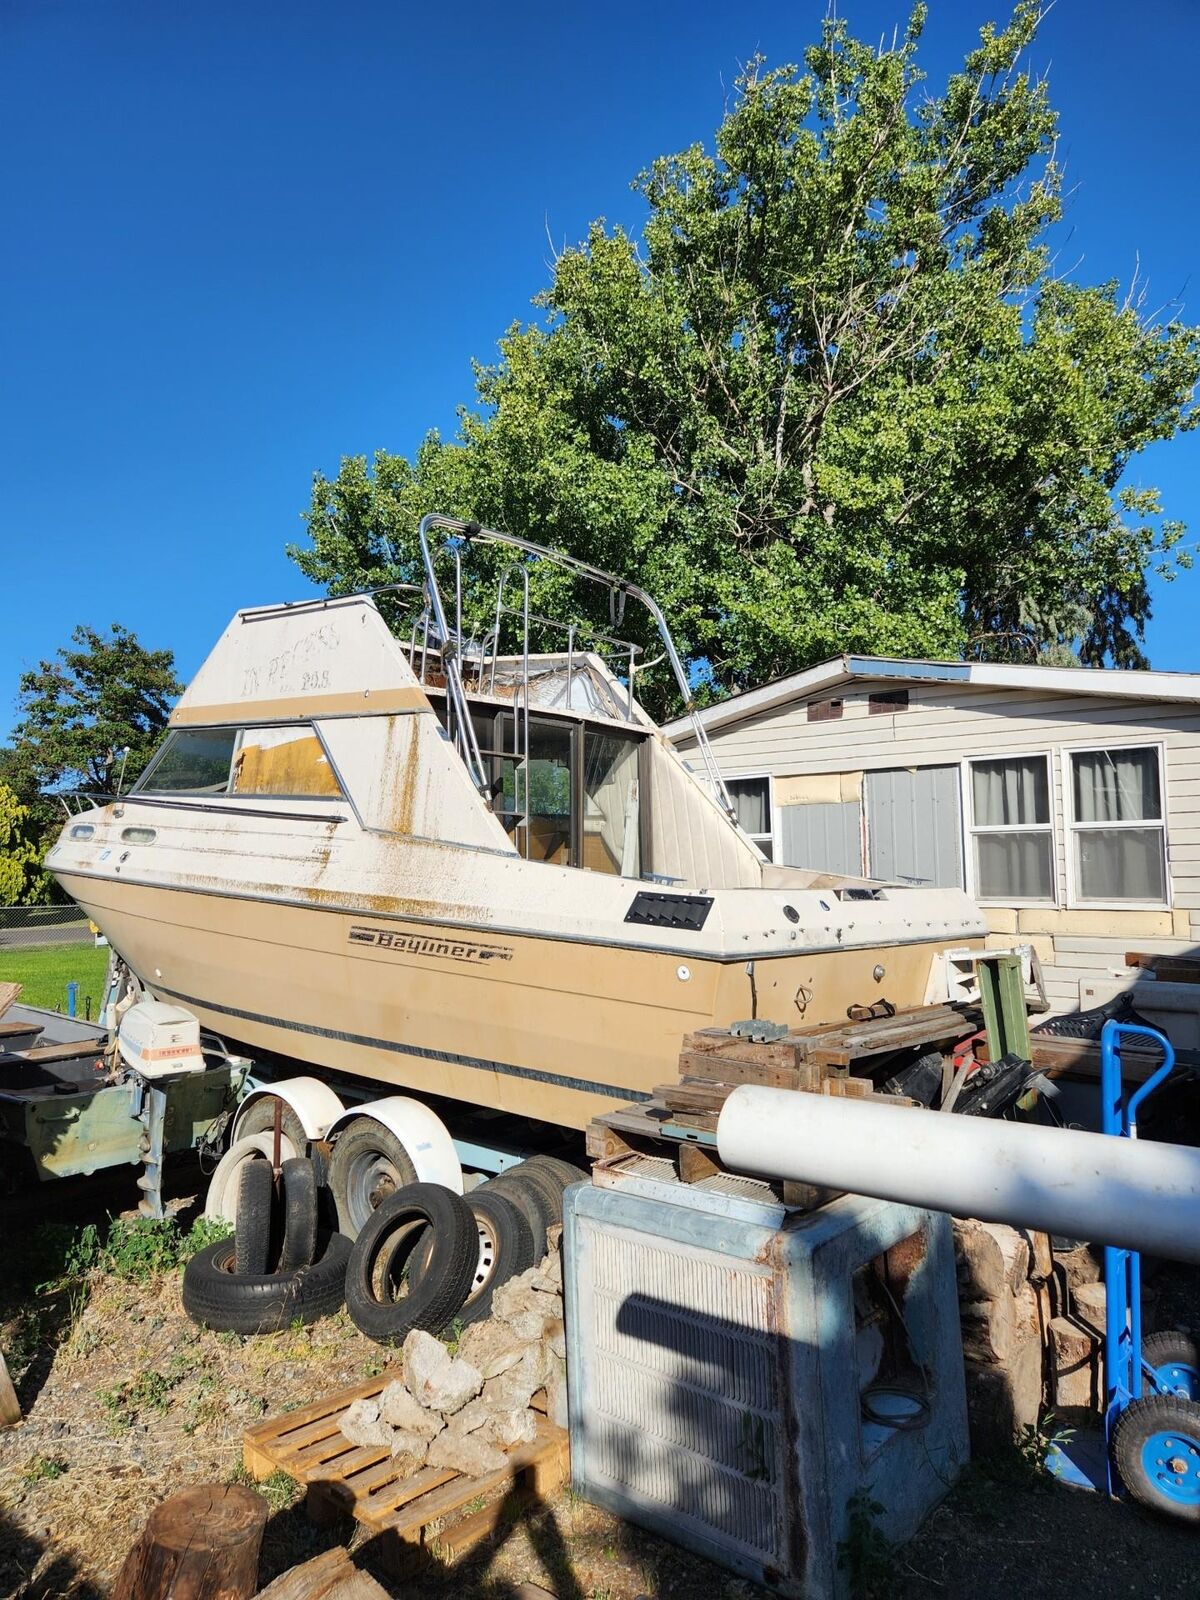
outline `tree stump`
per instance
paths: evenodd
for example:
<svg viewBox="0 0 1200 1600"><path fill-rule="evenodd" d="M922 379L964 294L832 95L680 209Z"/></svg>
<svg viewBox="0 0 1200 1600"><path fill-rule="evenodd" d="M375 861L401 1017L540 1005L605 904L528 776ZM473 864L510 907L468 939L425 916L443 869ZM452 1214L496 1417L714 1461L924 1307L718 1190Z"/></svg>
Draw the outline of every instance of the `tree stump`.
<svg viewBox="0 0 1200 1600"><path fill-rule="evenodd" d="M256 1593L259 1555L268 1509L265 1499L245 1487L230 1485L200 1485L183 1490L154 1509L140 1538L128 1554L112 1592L111 1600L247 1600Z"/></svg>

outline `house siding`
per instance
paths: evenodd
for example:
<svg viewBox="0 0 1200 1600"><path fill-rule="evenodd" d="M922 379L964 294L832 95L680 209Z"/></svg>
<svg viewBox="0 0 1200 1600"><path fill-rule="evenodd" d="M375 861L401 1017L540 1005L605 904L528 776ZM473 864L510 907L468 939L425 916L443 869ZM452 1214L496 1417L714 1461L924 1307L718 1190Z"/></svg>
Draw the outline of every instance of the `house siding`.
<svg viewBox="0 0 1200 1600"><path fill-rule="evenodd" d="M1110 973L1132 982L1134 975L1123 963L1126 949L1179 954L1200 947L1200 706L957 684L910 683L910 707L890 714L868 713L868 696L873 685L865 680L844 690L841 720L808 722L806 699L710 731L709 739L724 774L751 772L774 777L941 767L971 758L1046 752L1051 758L1057 890L1057 906L984 906L995 942L1032 941L1042 958L1049 998L1056 1012L1077 1007L1080 984ZM1136 910L1072 907L1068 901L1068 829L1064 807L1065 750L1094 746L1111 748L1138 742L1163 746L1170 905L1160 909ZM685 758L695 742L682 733L676 742Z"/></svg>

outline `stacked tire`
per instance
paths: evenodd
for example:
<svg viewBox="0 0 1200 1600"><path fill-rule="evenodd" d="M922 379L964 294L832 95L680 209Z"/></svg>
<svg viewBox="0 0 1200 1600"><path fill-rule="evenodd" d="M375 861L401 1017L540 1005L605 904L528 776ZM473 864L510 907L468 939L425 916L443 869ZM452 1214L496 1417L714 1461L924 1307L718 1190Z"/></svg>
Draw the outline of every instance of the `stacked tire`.
<svg viewBox="0 0 1200 1600"><path fill-rule="evenodd" d="M456 1321L464 1326L488 1317L496 1289L542 1260L547 1252L547 1230L562 1222L564 1189L587 1175L566 1161L539 1156L512 1168L462 1197L438 1185L418 1183L402 1186L379 1204L353 1241L346 1276L346 1306L361 1332L381 1344L398 1345L416 1328L438 1335Z"/></svg>
<svg viewBox="0 0 1200 1600"><path fill-rule="evenodd" d="M230 1204L228 1172L218 1198L219 1215L234 1215L234 1233L200 1250L186 1265L183 1280L183 1306L191 1318L214 1330L249 1334L271 1332L298 1322L309 1324L335 1312L343 1306L350 1245L339 1233L320 1226L321 1210L317 1173L310 1158L292 1155L282 1162L278 1185L270 1159L256 1150L236 1164L236 1199Z"/></svg>

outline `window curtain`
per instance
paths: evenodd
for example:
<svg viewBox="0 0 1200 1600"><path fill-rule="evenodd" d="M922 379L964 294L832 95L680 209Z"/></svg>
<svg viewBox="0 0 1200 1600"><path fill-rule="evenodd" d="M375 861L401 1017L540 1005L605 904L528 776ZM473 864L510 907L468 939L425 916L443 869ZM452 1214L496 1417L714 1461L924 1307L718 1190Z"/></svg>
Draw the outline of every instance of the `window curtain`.
<svg viewBox="0 0 1200 1600"><path fill-rule="evenodd" d="M729 780L727 787L734 802L739 822L744 831L751 835L763 835L771 833L771 823L769 809L769 782L765 779Z"/></svg>
<svg viewBox="0 0 1200 1600"><path fill-rule="evenodd" d="M1048 823L1050 815L1046 759L1041 757L978 763L972 765L974 823L977 828Z"/></svg>
<svg viewBox="0 0 1200 1600"><path fill-rule="evenodd" d="M1079 894L1085 900L1165 902L1166 896L1165 855L1157 752L1150 750L1136 750L1085 752L1072 756L1075 824L1093 824L1075 828L1074 843ZM1106 827L1102 824L1128 824L1146 821L1155 825Z"/></svg>
<svg viewBox="0 0 1200 1600"><path fill-rule="evenodd" d="M1127 822L1162 818L1157 753L1151 750L1085 752L1073 756L1075 820L1080 823Z"/></svg>

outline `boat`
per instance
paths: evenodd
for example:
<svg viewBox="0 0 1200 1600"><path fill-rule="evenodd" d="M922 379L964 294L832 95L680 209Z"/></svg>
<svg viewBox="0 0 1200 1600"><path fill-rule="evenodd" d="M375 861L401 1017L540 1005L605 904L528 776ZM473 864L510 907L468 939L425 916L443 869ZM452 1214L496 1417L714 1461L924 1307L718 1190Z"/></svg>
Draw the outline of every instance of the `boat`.
<svg viewBox="0 0 1200 1600"><path fill-rule="evenodd" d="M418 583L238 611L174 708L161 746L129 793L85 796L46 861L152 998L184 1005L233 1049L307 1064L325 1073L575 1128L675 1077L684 1035L745 1020L797 1029L946 1000L948 953L980 950L986 930L978 908L958 889L879 883L773 865L741 828L699 721L697 767L686 764L638 701L647 673L665 673L690 711L694 687L659 607L640 587L533 542L436 514L420 524ZM549 570L570 590L608 598L610 626L537 614L531 574ZM631 605L645 608L643 635L662 642L657 659L616 634ZM475 560L494 579L481 624Z"/></svg>

